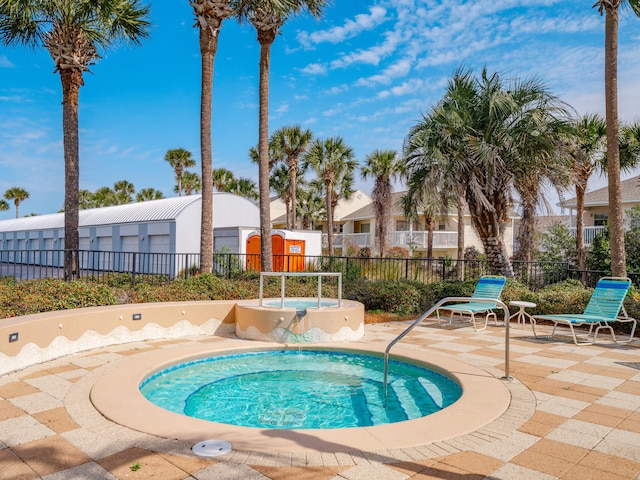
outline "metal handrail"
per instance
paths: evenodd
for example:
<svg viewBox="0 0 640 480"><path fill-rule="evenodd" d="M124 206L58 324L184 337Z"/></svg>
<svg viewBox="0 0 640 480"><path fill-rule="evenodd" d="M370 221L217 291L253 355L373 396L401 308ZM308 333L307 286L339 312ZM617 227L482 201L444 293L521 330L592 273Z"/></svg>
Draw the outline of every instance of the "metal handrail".
<svg viewBox="0 0 640 480"><path fill-rule="evenodd" d="M338 303L337 307L341 307L342 299L342 273L338 272L260 272L259 295L259 306L263 307L263 282L264 276L281 276L281 287L280 308L284 308L285 290L285 277L289 276L308 277L318 277L318 309L321 309L322 289L322 277L338 277Z"/></svg>
<svg viewBox="0 0 640 480"><path fill-rule="evenodd" d="M505 373L502 379L511 380L509 362L509 321L510 313L507 306L500 300L487 298L465 297L447 297L440 300L425 313L415 321L393 340L389 344L385 350L384 357L384 394L386 399L388 379L388 370L389 352L394 345L403 338L416 326L425 319L431 315L445 304L452 302L480 302L493 303L502 308L505 316Z"/></svg>

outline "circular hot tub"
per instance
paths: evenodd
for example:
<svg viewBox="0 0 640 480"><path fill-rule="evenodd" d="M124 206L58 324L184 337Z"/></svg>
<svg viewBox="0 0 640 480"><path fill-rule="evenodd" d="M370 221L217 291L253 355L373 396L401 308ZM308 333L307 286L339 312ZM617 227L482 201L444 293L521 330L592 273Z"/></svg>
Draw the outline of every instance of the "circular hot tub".
<svg viewBox="0 0 640 480"><path fill-rule="evenodd" d="M454 403L461 395L461 387L450 378L423 366L395 360L390 361L386 389L384 383L384 361L382 357L353 352L310 349L280 349L209 357L179 364L160 371L145 379L140 386L140 391L151 402L167 410L191 417L227 424L260 428L293 429L319 429L373 426L416 419L438 412Z"/></svg>
<svg viewBox="0 0 640 480"><path fill-rule="evenodd" d="M221 439L230 442L235 450L281 452L313 451L318 452L341 452L390 450L428 444L472 432L486 425L502 415L509 406L512 397L507 387L501 381L484 371L464 363L421 350L398 347L391 359L432 370L448 378L460 386L462 394L457 401L426 416L392 423L348 428L273 428L241 426L190 417L158 406L145 398L139 389L145 380L167 369L175 369L178 365L213 357L278 350L284 348L255 342L243 346L236 339L232 347L225 341L181 348L164 349L136 356L120 364L97 381L91 390L91 400L96 409L106 418L123 426L152 435L195 443L211 438ZM339 354L360 354L382 358L384 345L363 345L346 344L312 349ZM287 349L297 353L298 347ZM396 390L401 390L401 385L396 385Z"/></svg>

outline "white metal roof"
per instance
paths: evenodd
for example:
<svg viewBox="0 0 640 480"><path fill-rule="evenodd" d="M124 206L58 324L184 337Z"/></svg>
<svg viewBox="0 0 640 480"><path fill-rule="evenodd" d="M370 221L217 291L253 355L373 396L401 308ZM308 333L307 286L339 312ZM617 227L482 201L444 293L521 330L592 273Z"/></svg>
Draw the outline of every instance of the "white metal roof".
<svg viewBox="0 0 640 480"><path fill-rule="evenodd" d="M201 195L191 195L113 206L83 210L79 211L79 226L84 227L104 225L173 220L185 209L191 205L201 202ZM0 232L53 229L58 228L64 228L64 213L51 214L34 216L15 219L0 220Z"/></svg>

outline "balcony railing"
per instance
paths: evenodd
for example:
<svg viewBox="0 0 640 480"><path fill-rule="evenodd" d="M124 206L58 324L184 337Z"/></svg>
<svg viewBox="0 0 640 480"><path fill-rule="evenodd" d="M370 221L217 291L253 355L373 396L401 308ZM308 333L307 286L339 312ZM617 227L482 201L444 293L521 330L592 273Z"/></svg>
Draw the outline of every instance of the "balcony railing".
<svg viewBox="0 0 640 480"><path fill-rule="evenodd" d="M591 244L595 238L603 233L606 227L604 226L587 226L583 228L584 242L585 246L591 245ZM570 230L575 237L576 231L576 227L572 227Z"/></svg>
<svg viewBox="0 0 640 480"><path fill-rule="evenodd" d="M428 231L393 231L388 233L387 239L388 247L401 247L409 249L422 250L426 250L428 243ZM344 233L342 234L333 234L334 246L340 248L346 243L354 244L361 248L372 247L375 240L374 234L370 233ZM453 248L457 247L457 232L445 231L433 231L433 248ZM328 244L327 234L323 234L323 245L325 248Z"/></svg>

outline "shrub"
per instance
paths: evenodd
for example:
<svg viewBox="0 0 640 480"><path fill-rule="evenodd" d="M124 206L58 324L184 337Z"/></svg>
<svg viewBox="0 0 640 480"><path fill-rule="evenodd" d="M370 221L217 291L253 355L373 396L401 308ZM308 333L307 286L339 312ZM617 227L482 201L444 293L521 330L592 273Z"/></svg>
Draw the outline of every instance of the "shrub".
<svg viewBox="0 0 640 480"><path fill-rule="evenodd" d="M14 286L2 285L0 289L0 316L4 318L35 313L84 307L118 304L118 300L108 285L82 281L66 282L62 280L50 278L20 282Z"/></svg>
<svg viewBox="0 0 640 480"><path fill-rule="evenodd" d="M547 286L531 297L531 301L535 302L537 305L533 313L555 314L564 313L582 313L588 302L591 295L592 290L584 288L580 282L576 280L571 279Z"/></svg>
<svg viewBox="0 0 640 480"><path fill-rule="evenodd" d="M388 250L386 255L388 258L401 259L408 258L410 257L409 252L407 249L400 247L396 246L389 249Z"/></svg>
<svg viewBox="0 0 640 480"><path fill-rule="evenodd" d="M420 292L412 282L383 280L381 281L362 281L355 283L349 285L345 292L345 297L363 303L366 310L375 310L402 315L414 314L420 312Z"/></svg>

